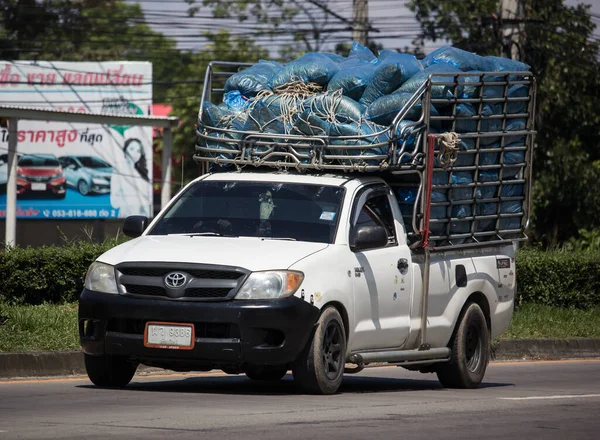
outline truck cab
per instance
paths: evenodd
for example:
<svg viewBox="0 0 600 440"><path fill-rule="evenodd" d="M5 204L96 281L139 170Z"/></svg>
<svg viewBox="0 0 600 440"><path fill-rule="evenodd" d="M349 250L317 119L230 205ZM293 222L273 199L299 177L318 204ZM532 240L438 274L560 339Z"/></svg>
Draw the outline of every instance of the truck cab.
<svg viewBox="0 0 600 440"><path fill-rule="evenodd" d="M421 342L422 276L424 257L410 250L402 215L392 188L381 178L365 176L311 175L275 172L205 174L184 188L149 226L142 216L127 219L125 233L140 236L105 253L91 266L80 301L80 334L91 379L99 385L124 384L139 363L180 371L221 369L234 374L244 372L254 379L279 379L291 368L296 378L310 391L329 393L338 389L347 362L356 362L356 369L380 360L436 372L435 365L449 365L451 353L448 345L460 318L469 307L477 307L484 318L470 330L475 341L466 363L473 361L476 383L489 358L489 340L508 328L514 299L514 256L511 246L477 253L442 255L432 258L428 312L428 349L424 351ZM508 259L510 278L500 279L496 264Z"/></svg>

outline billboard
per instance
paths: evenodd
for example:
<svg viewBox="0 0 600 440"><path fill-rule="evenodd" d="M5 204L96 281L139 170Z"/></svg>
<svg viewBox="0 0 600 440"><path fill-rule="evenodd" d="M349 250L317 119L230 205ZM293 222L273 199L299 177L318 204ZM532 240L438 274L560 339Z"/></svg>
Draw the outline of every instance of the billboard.
<svg viewBox="0 0 600 440"><path fill-rule="evenodd" d="M20 120L18 124L17 201L17 217L41 219L74 219L123 218L133 214L152 216L152 141L152 127L89 124ZM85 113L98 113L116 115L152 115L152 64L147 62L74 62L24 61L0 62L0 105L52 109ZM5 217L7 172L8 130L5 125L0 131L0 217Z"/></svg>

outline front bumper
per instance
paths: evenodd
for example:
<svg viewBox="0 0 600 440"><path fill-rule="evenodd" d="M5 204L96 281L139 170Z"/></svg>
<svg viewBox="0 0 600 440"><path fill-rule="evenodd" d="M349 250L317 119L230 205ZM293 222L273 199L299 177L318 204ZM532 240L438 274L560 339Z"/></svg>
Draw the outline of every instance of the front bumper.
<svg viewBox="0 0 600 440"><path fill-rule="evenodd" d="M149 365L180 371L205 370L220 368L233 370L242 369L244 364L263 365L277 365L288 364L296 358L308 341L319 314L319 309L296 297L277 300L249 301L235 300L215 302L179 301L156 299L145 299L122 295L99 293L84 289L79 301L79 330L81 344L85 353L92 355L123 355L134 361ZM192 323L195 327L195 347L191 350L177 350L144 347L144 330L146 321L155 321L179 323Z"/></svg>

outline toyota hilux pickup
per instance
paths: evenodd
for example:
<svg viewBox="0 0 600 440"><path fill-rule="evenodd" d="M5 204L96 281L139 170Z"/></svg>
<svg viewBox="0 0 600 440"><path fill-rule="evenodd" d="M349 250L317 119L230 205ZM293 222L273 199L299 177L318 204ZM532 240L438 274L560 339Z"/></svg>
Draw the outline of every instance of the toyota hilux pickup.
<svg viewBox="0 0 600 440"><path fill-rule="evenodd" d="M329 394L338 391L344 375L383 363L436 374L445 387L474 388L482 382L490 357L490 341L509 329L515 298L515 243L523 239L528 215L533 129L530 109L526 127L509 135L523 140L511 146L502 145L502 151L523 153L519 162L486 165L478 158L491 152L479 139L486 136L509 137L505 130L491 133L460 133L460 137L476 139L475 149L455 152L455 160L445 164L439 134L432 130L427 112L410 129L412 146L407 148L406 133L391 141L397 150L385 156L387 167L373 164L373 156L359 167L353 166L344 147L335 144L312 146L309 139L302 148L282 148L280 140L254 132L252 141L244 137L230 151L217 145L210 128L199 133L209 141L197 147L199 160L217 166L185 186L153 220L136 215L126 219L123 233L135 238L104 253L89 267L79 305L79 332L89 379L99 387L127 386L140 364L178 371L208 371L214 369L259 380L280 380L290 369L296 382L307 392ZM431 98L432 79L415 93L413 102L427 110ZM473 195L466 198L439 195L462 191ZM452 178L474 172L471 181ZM477 178L496 169L495 178ZM526 98L532 109L534 86ZM232 171L222 165L238 165ZM459 158L473 155L471 162Z"/></svg>

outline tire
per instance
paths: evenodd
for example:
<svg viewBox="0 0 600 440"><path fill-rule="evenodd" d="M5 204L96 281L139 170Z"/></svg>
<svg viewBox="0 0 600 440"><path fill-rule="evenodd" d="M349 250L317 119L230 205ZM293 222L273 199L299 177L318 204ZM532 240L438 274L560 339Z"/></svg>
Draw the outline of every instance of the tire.
<svg viewBox="0 0 600 440"><path fill-rule="evenodd" d="M85 354L85 365L88 376L94 385L103 388L121 388L126 386L132 379L137 369L137 364L132 363L127 361L125 357L110 356L106 355L100 356L94 356Z"/></svg>
<svg viewBox="0 0 600 440"><path fill-rule="evenodd" d="M77 188L81 195L88 195L90 192L90 186L86 181L82 180L80 180L77 185Z"/></svg>
<svg viewBox="0 0 600 440"><path fill-rule="evenodd" d="M244 371L247 377L252 380L265 381L277 381L283 378L286 374L288 370L287 365L279 366L260 366L254 365L252 366L247 366Z"/></svg>
<svg viewBox="0 0 600 440"><path fill-rule="evenodd" d="M477 303L466 303L457 326L453 334L449 346L452 351L450 362L437 365L437 376L442 385L447 388L474 389L482 382L490 357L490 336L485 316Z"/></svg>
<svg viewBox="0 0 600 440"><path fill-rule="evenodd" d="M313 334L307 345L294 363L292 370L294 378L304 391L316 394L332 394L338 391L342 381L345 363L346 347L346 337L342 319L338 311L333 306L325 309L319 318Z"/></svg>

